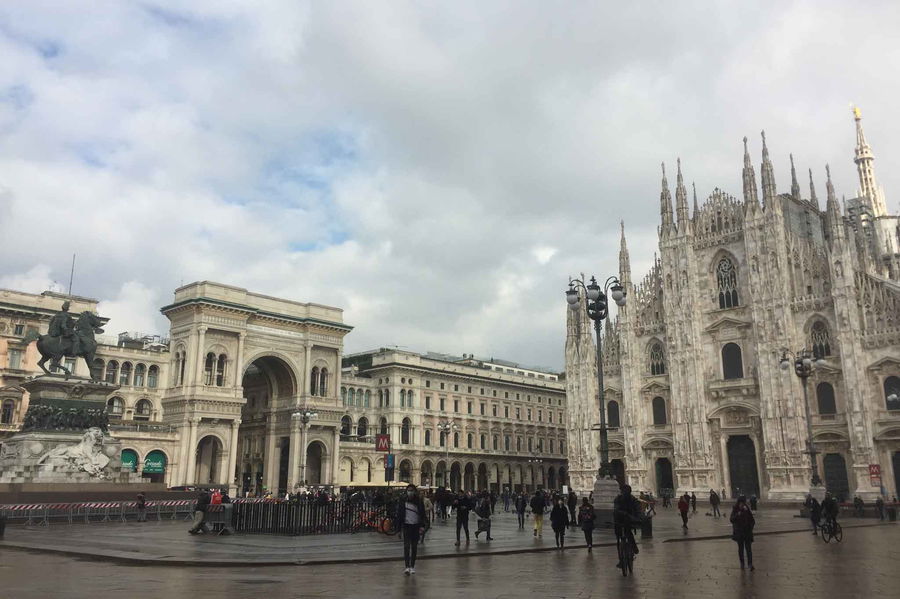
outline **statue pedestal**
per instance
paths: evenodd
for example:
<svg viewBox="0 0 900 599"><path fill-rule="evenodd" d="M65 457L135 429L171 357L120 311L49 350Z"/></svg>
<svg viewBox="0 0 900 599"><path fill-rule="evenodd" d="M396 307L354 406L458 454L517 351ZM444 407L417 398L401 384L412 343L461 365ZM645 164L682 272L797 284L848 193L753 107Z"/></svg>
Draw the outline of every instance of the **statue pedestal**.
<svg viewBox="0 0 900 599"><path fill-rule="evenodd" d="M598 476L597 480L595 481L593 493L593 504L596 516L595 521L597 527L611 527L613 524L613 506L615 498L619 495L620 491L619 483L614 478L602 478Z"/></svg>
<svg viewBox="0 0 900 599"><path fill-rule="evenodd" d="M29 405L22 431L6 440L0 448L0 483L141 483L141 477L121 464L121 443L110 436L107 431L106 398L118 386L76 378L65 379L61 376L45 375L25 381L22 385L30 394Z"/></svg>

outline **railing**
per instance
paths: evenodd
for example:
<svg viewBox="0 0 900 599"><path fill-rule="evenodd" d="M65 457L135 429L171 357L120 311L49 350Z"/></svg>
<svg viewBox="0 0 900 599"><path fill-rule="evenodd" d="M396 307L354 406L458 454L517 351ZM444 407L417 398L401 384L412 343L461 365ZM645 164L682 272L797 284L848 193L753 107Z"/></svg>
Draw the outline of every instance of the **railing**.
<svg viewBox="0 0 900 599"><path fill-rule="evenodd" d="M288 502L239 503L235 505L233 524L236 532L262 534L301 535L320 534L334 534L354 532L366 513L374 509L373 505L367 502L333 501L322 503L314 501Z"/></svg>
<svg viewBox="0 0 900 599"><path fill-rule="evenodd" d="M0 515L11 521L22 521L26 525L34 525L47 526L53 521L70 523L82 522L86 523L118 521L124 522L130 519L136 519L138 514L136 501L108 501L102 502L22 504L14 504L0 505ZM195 500L147 500L146 505L146 515L159 521L166 519L174 520L181 516L190 518L195 504Z"/></svg>

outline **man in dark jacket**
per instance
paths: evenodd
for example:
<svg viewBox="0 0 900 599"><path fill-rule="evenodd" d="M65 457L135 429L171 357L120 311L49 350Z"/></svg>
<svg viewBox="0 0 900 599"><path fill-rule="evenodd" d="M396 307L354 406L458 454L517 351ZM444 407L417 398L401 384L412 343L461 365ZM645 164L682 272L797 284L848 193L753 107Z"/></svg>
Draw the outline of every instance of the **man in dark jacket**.
<svg viewBox="0 0 900 599"><path fill-rule="evenodd" d="M710 490L710 494L709 499L713 517L720 517L721 515L719 505L720 507L720 500L718 494L714 490Z"/></svg>
<svg viewBox="0 0 900 599"><path fill-rule="evenodd" d="M517 516L519 526L519 530L524 528L525 515L528 505L528 499L524 493L521 492L516 495L515 502L515 509Z"/></svg>
<svg viewBox="0 0 900 599"><path fill-rule="evenodd" d="M456 546L460 546L460 529L465 530L466 542L469 543L470 539L469 529L468 525L469 521L469 514L472 507L471 497L461 491L452 504L456 512L457 521L456 528Z"/></svg>
<svg viewBox="0 0 900 599"><path fill-rule="evenodd" d="M542 537L543 515L546 508L546 500L544 494L539 490L537 490L531 500L530 505L534 520L534 525L533 536Z"/></svg>
<svg viewBox="0 0 900 599"><path fill-rule="evenodd" d="M691 509L692 513L696 513L696 503L697 499L695 494L696 493L692 492L690 497Z"/></svg>
<svg viewBox="0 0 900 599"><path fill-rule="evenodd" d="M205 533L208 529L204 521L206 511L211 501L211 496L207 489L200 492L193 513L193 525L189 530L189 534L198 534L201 530Z"/></svg>
<svg viewBox="0 0 900 599"><path fill-rule="evenodd" d="M486 540L490 541L493 540L491 533L491 497L485 491L476 504L475 511L478 518L478 523L475 535L477 539L480 532L486 532Z"/></svg>
<svg viewBox="0 0 900 599"><path fill-rule="evenodd" d="M567 499L569 514L570 516L569 521L569 525L574 527L578 525L577 518L577 513L578 507L577 496L574 490L570 490L568 496L568 501Z"/></svg>
<svg viewBox="0 0 900 599"><path fill-rule="evenodd" d="M415 485L409 484L405 493L398 503L395 515L395 522L401 527L404 544L405 575L415 573L415 564L420 534L424 533L426 518L424 502Z"/></svg>

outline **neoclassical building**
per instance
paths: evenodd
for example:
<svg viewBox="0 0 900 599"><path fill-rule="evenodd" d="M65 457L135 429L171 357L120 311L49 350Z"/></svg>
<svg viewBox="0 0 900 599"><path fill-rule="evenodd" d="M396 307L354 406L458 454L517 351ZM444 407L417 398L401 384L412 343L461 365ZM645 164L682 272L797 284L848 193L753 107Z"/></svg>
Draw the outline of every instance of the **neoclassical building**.
<svg viewBox="0 0 900 599"><path fill-rule="evenodd" d="M897 214L889 214L874 172L873 156L856 110L856 162L860 187L856 197L843 203L837 197L827 168L823 211L810 173L808 196L802 193L791 158L791 192L778 194L764 134L759 188L745 140L742 200L716 188L701 205L694 190L692 210L678 161L674 204L663 167L658 258L640 282L633 282L623 225L618 273L627 291L627 304L605 328L602 356L606 377L604 387L614 469L639 489L707 492L711 488L786 500L801 499L810 485L810 461L806 452L807 422L801 378L779 366L783 348L814 350L826 359L808 380L808 406L819 472L829 489L845 497L873 498L878 492L900 493L900 276L900 234ZM570 434L588 435L584 443L570 442L570 473L575 487L590 487L596 466L596 433L584 432L599 419L594 346L584 311L569 312L566 351L567 388L570 406ZM882 479L870 475L870 465L879 467Z"/></svg>
<svg viewBox="0 0 900 599"><path fill-rule="evenodd" d="M384 453L375 452L374 433L390 433L396 462L396 479L469 488L560 486L565 479L564 388L554 373L525 369L511 362L383 350L343 357L343 338L350 330L339 308L275 298L219 283L197 282L176 289L173 302L161 309L171 324L168 338L129 333L100 337L92 376L118 386L107 399L111 433L123 442L122 459L149 480L175 486L201 484L230 485L235 492L284 491L305 482L311 485L384 481ZM23 345L23 338L32 329L45 333L50 319L68 299L73 313L97 309L97 300L48 292L38 295L0 289L0 442L20 429L29 400L19 383L38 373L36 345ZM89 375L86 364L68 360L78 376ZM440 422L451 424L450 437L439 435Z"/></svg>

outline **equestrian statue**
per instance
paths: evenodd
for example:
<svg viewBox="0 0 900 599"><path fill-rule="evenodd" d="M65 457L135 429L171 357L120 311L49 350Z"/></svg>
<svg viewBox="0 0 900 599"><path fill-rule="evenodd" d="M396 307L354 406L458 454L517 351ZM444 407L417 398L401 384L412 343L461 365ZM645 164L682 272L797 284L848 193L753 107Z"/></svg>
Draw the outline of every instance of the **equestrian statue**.
<svg viewBox="0 0 900 599"><path fill-rule="evenodd" d="M101 326L105 323L92 311L84 311L76 319L69 313L70 301L65 301L60 312L54 315L49 324L48 334L42 336L31 330L24 339L26 345L37 339L37 349L41 355L38 365L45 373L50 374L62 370L67 380L73 373L61 363L62 358L82 358L86 361L91 380L94 380L93 365L97 344L94 336L104 332ZM50 359L49 369L44 365Z"/></svg>

